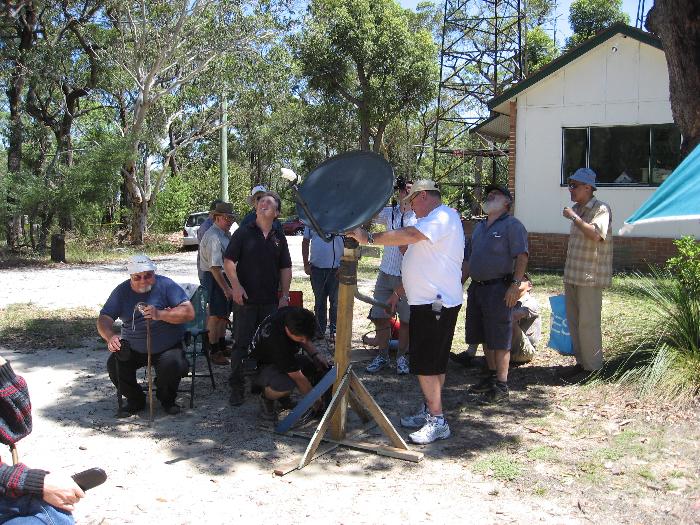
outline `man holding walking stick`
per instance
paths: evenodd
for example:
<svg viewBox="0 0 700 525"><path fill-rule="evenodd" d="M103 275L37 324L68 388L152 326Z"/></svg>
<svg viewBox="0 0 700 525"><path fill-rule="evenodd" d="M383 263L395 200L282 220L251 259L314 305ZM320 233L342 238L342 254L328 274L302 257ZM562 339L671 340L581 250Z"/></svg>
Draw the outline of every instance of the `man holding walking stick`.
<svg viewBox="0 0 700 525"><path fill-rule="evenodd" d="M150 338L150 358L156 374L157 396L165 412L172 415L179 413L180 408L175 402L180 379L187 373L189 365L182 349L182 341L184 334L184 324L194 319L194 309L181 287L169 278L156 274L156 264L145 255L136 255L131 258L126 266L131 277L114 289L101 311L97 323L98 332L105 341L111 354L107 362L109 376L119 393L126 397L127 403L124 409L130 415L145 409L146 398L136 379L136 371L149 363L148 347ZM122 319L121 335L113 331L113 325L116 318Z"/></svg>

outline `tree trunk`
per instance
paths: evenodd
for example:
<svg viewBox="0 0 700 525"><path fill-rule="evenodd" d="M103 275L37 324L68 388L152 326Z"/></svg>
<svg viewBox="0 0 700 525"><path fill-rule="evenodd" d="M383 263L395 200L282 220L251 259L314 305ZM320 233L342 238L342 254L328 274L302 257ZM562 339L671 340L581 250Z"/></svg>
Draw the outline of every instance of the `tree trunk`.
<svg viewBox="0 0 700 525"><path fill-rule="evenodd" d="M36 8L31 1L27 1L22 9L18 11L14 19L14 27L18 41L14 57L11 58L12 66L9 85L7 90L8 102L10 109L10 132L7 164L9 174L18 174L21 168L23 135L21 99L28 68L24 65L24 55L34 47L35 41L34 33L37 22L37 15ZM6 226L6 236L7 244L11 249L18 245L21 234L21 216L8 213L9 218ZM16 200L8 194L5 205L8 212ZM13 41L10 39L5 43Z"/></svg>
<svg viewBox="0 0 700 525"><path fill-rule="evenodd" d="M647 18L646 28L657 35L662 43L668 64L670 99L674 121L678 126L683 137L681 152L683 158L700 143L700 69L700 3L696 0L656 0Z"/></svg>
<svg viewBox="0 0 700 525"><path fill-rule="evenodd" d="M360 133L359 142L360 150L365 151L370 151L371 125L369 116L366 111L361 108L358 109L358 113L360 124Z"/></svg>

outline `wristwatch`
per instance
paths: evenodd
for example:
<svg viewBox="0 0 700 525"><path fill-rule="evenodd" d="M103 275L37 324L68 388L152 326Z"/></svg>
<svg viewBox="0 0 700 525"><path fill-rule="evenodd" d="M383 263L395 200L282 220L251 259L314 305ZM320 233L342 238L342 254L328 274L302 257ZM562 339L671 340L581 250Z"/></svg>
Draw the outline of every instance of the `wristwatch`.
<svg viewBox="0 0 700 525"><path fill-rule="evenodd" d="M367 243L370 244L374 244L374 237L372 233L373 232L368 232L367 235Z"/></svg>
<svg viewBox="0 0 700 525"><path fill-rule="evenodd" d="M522 284L522 280L512 279L511 282L511 284L513 284L517 286L518 287Z"/></svg>
<svg viewBox="0 0 700 525"><path fill-rule="evenodd" d="M283 295L279 298L281 299L285 299L284 300L288 301L290 300L290 296L288 295Z"/></svg>

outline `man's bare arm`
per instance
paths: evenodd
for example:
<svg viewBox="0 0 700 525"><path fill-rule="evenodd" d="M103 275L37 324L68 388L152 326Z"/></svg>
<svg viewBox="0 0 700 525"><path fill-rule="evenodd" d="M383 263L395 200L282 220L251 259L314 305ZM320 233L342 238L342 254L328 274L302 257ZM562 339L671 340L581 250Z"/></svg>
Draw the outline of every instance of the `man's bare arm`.
<svg viewBox="0 0 700 525"><path fill-rule="evenodd" d="M386 246L398 246L414 244L423 240L427 240L426 236L413 226L409 226L400 229L387 231L383 232L379 232L373 235L374 243ZM354 238L362 244L367 244L368 237L367 232L359 228L347 233L347 235Z"/></svg>

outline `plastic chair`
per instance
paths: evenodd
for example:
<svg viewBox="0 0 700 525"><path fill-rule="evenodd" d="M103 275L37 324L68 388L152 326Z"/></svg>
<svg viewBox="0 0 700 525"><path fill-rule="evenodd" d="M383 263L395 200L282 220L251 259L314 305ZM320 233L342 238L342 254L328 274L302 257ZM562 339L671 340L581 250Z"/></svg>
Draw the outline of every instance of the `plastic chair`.
<svg viewBox="0 0 700 525"><path fill-rule="evenodd" d="M204 287L200 286L191 298L191 302L195 312L195 319L185 325L184 350L186 356L190 364L190 370L187 376L191 377L191 383L189 389L184 390L180 389L179 392L190 392L190 408L194 407L195 383L196 377L210 377L212 388L216 388L208 350L208 330L206 326L207 320L208 293ZM197 374L196 365L198 356L204 356L208 367L209 373Z"/></svg>

